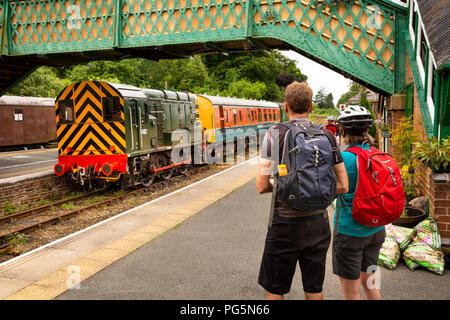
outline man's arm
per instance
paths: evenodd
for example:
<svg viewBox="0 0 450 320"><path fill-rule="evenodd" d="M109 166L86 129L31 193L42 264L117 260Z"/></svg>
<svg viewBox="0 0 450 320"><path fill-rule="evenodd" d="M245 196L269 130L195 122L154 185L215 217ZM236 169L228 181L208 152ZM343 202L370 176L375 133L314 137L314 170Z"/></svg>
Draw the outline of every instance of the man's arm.
<svg viewBox="0 0 450 320"><path fill-rule="evenodd" d="M337 181L336 192L337 194L341 194L348 193L349 183L348 177L344 162L342 162L334 166L334 171L337 177Z"/></svg>
<svg viewBox="0 0 450 320"><path fill-rule="evenodd" d="M273 188L273 186L270 180L272 170L273 162L273 161L266 159L260 158L259 161L258 174L256 180L256 186L257 190L260 194L272 192Z"/></svg>

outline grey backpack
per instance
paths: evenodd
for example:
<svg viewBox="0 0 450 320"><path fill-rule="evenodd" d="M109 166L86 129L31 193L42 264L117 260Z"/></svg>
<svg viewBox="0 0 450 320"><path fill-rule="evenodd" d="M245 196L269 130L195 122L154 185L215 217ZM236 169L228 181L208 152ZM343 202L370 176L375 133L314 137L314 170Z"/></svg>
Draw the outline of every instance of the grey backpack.
<svg viewBox="0 0 450 320"><path fill-rule="evenodd" d="M314 124L309 126L299 122L297 124L289 122L282 125L289 128L285 136L282 159L281 163L286 165L287 171L287 175L277 176L277 198L287 204L290 208L298 210L315 210L324 209L328 207L336 197L336 183L337 179L334 170L334 159L337 158L337 146L335 140L327 136L327 135L321 126Z"/></svg>

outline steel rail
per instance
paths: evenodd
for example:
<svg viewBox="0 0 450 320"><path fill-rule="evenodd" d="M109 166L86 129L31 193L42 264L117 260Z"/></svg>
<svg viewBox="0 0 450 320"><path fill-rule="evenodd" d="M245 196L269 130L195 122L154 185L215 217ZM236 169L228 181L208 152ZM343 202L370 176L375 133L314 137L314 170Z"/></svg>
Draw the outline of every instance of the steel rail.
<svg viewBox="0 0 450 320"><path fill-rule="evenodd" d="M186 175L187 174L179 174L181 175L174 176L169 179L160 181L149 186L136 189L118 196L115 196L105 200L101 201L66 212L62 213L58 212L54 213L50 211L43 211L46 213L38 212L42 215L37 215L32 218L36 218L48 216L48 217L36 222L23 221L22 222L10 220L9 225L5 222L0 228L8 226L13 222L16 224L21 224L23 225L16 228L4 230L7 228L0 229L0 242L4 242L9 236L13 236L22 233L26 233L46 225L56 223L76 215L82 212L102 205L109 204L139 193L153 190L163 185L164 186ZM197 171L195 174L209 170L211 166L202 165L202 166L191 168ZM80 196L63 201L66 203L72 201L76 198L79 200L84 197ZM37 209L45 210L45 207L49 209L52 205L35 208ZM22 216L22 218L26 218L33 214L29 212L26 216ZM92 194L97 193L100 191L98 191L90 193ZM16 216L17 220L21 218ZM88 195L84 195L85 199Z"/></svg>

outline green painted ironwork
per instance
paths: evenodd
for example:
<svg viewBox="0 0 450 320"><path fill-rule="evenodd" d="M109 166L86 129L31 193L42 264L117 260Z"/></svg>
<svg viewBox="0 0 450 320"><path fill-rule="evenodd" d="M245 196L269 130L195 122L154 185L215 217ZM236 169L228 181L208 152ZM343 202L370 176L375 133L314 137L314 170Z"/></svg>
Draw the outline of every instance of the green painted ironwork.
<svg viewBox="0 0 450 320"><path fill-rule="evenodd" d="M416 58L415 51L412 46L412 41L407 30L402 32L406 40L407 50L411 68L414 78L414 85L415 85L423 122L426 132L428 137L432 137L434 128L427 102L424 85L419 72Z"/></svg>
<svg viewBox="0 0 450 320"><path fill-rule="evenodd" d="M436 96L438 97L439 105L434 106L437 108L438 117L434 117L439 120L440 126L440 134L439 136L436 127L436 137L440 136L441 139L446 138L450 138L450 64L443 64L436 72L436 78L439 79L439 84L436 89Z"/></svg>
<svg viewBox="0 0 450 320"><path fill-rule="evenodd" d="M402 92L404 80L404 63L400 57L405 55L405 48L400 41L401 29L406 26L407 8L388 0L204 0L29 0L0 0L1 28L1 54L12 56L63 54L72 52L111 51L118 49L175 47L179 45L200 44L207 48L222 48L221 43L233 42L247 50L246 43L261 49L275 48L288 44L294 49L344 74L352 76L388 94Z"/></svg>

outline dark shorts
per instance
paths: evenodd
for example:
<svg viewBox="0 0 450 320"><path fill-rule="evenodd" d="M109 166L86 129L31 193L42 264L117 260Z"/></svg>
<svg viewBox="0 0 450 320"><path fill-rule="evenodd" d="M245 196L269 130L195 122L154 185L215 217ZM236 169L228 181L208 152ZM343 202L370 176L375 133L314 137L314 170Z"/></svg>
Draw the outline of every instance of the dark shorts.
<svg viewBox="0 0 450 320"><path fill-rule="evenodd" d="M370 273L375 272L378 264L378 255L385 238L385 229L383 229L367 237L358 237L341 234L339 233L334 236L333 241L332 263L333 267L333 273L345 279L352 280L356 280L360 278L360 271Z"/></svg>
<svg viewBox="0 0 450 320"><path fill-rule="evenodd" d="M326 256L331 240L331 235L328 217L325 209L324 214L319 214L306 220L286 223L275 220L268 231L262 260L260 270L258 282L264 289L271 293L282 295L289 292L296 267L297 260L301 271L303 287L304 291L308 293L321 293L325 275Z"/></svg>

